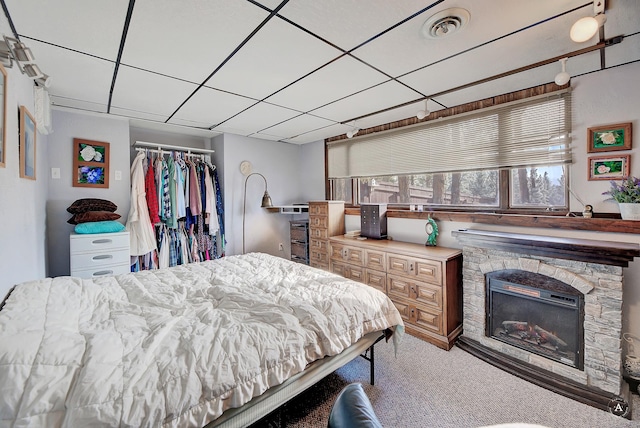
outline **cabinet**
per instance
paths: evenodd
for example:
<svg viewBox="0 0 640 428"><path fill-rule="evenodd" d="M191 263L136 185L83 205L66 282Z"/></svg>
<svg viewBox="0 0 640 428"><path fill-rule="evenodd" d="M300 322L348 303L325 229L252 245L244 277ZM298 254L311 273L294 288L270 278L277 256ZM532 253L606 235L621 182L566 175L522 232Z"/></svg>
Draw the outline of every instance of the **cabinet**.
<svg viewBox="0 0 640 428"><path fill-rule="evenodd" d="M305 264L309 264L309 227L308 229L309 221L307 220L295 220L290 222L290 234L291 256L291 260L294 261Z"/></svg>
<svg viewBox="0 0 640 428"><path fill-rule="evenodd" d="M112 275L126 273L130 272L130 250L129 232L120 232L116 233L88 234L70 234L70 272L71 276L86 278L93 278L108 275Z"/></svg>
<svg viewBox="0 0 640 428"><path fill-rule="evenodd" d="M330 238L330 271L346 277L370 285L386 293L402 315L407 333L411 334L444 349L449 350L462 330L462 255L460 250L441 247L428 247L416 244L384 240L360 240L338 236Z"/></svg>
<svg viewBox="0 0 640 428"><path fill-rule="evenodd" d="M311 201L309 204L309 257L311 266L327 270L329 270L329 248L328 241L331 236L340 235L344 234L344 201Z"/></svg>

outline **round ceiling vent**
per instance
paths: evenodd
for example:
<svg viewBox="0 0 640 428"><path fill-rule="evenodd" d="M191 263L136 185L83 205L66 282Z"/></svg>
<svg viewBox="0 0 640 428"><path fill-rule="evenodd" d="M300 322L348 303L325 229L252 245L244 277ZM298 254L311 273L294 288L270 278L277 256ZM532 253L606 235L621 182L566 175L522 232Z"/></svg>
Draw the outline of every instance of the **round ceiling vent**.
<svg viewBox="0 0 640 428"><path fill-rule="evenodd" d="M458 8L450 8L437 13L426 20L422 27L422 33L424 37L432 39L437 39L449 36L461 30L470 20L470 14L466 9Z"/></svg>

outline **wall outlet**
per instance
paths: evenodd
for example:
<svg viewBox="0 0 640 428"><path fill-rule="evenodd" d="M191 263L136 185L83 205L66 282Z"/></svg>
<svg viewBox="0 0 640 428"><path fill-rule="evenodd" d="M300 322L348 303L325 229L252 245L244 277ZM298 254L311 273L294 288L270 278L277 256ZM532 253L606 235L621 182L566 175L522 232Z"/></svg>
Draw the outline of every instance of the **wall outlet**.
<svg viewBox="0 0 640 428"><path fill-rule="evenodd" d="M283 243L279 243L279 251L284 251L284 248Z"/></svg>

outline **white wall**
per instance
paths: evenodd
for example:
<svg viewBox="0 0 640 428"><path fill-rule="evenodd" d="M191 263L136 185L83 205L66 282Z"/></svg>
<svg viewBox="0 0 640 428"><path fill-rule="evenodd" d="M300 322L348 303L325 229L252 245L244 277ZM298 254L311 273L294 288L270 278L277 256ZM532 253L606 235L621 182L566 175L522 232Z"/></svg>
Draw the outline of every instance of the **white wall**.
<svg viewBox="0 0 640 428"><path fill-rule="evenodd" d="M625 122L632 122L633 132L632 151L614 152L614 154L631 154L631 174L640 177L640 87L637 83L637 76L640 76L640 63L628 65L572 79L573 97L573 122L572 143L574 162L571 166L570 173L572 188L585 203L593 205L595 212L619 212L615 203L603 202L607 197L601 193L609 188L609 181L587 181L587 158L595 154L587 154L587 127ZM596 232L535 228L510 227L482 224L439 221L437 213L433 216L437 221L439 228L438 246L460 248L459 243L451 235L452 231L462 229L476 229L540 235L600 240L617 242L640 243L640 236L635 234ZM624 272L623 331L629 332L640 338L640 258L632 262ZM425 226L427 221L392 218L388 220L388 234L392 239L423 244L426 240ZM360 218L356 216L346 216L346 231L360 229ZM582 211L582 205L573 198L571 211ZM599 153L599 155L608 155L612 153Z"/></svg>
<svg viewBox="0 0 640 428"><path fill-rule="evenodd" d="M44 277L46 273L45 230L45 208L48 178L48 149L47 136L37 132L36 141L36 181L19 177L19 106L24 105L31 114L35 114L33 91L33 81L24 75L15 66L6 70L8 74L6 88L7 93L5 167L0 169L0 302L15 284L25 281Z"/></svg>
<svg viewBox="0 0 640 428"><path fill-rule="evenodd" d="M102 115L91 115L57 110L53 110L52 119L54 130L49 136L49 168L60 168L61 174L60 179L48 179L47 214L47 233L49 260L48 276L69 275L69 236L75 227L66 222L72 216L65 209L78 198L97 198L109 200L118 206L117 213L121 215L120 222L126 223L130 202L130 167L129 144L129 121ZM109 188L94 188L72 187L73 138L79 138L110 143ZM116 171L120 171L121 180L115 180Z"/></svg>

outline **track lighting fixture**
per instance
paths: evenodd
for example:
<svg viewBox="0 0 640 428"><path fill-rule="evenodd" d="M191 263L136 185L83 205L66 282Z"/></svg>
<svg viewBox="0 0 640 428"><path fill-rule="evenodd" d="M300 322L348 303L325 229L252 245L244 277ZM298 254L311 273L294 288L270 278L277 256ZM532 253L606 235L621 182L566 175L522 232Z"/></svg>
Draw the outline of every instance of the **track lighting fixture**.
<svg viewBox="0 0 640 428"><path fill-rule="evenodd" d="M428 116L430 113L429 109L428 108L428 103L429 99L428 97L425 101L424 110L421 110L417 112L416 117L419 120L421 120Z"/></svg>
<svg viewBox="0 0 640 428"><path fill-rule="evenodd" d="M51 83L51 77L43 73L35 62L34 56L30 49L26 45L15 38L3 36L4 43L0 42L0 61L5 67L12 68L14 60L18 65L19 70L35 81L39 86L49 87Z"/></svg>
<svg viewBox="0 0 640 428"><path fill-rule="evenodd" d="M355 135L361 130L355 126L355 119L353 122L353 128L349 131L346 134L347 138L349 138L349 139L355 136Z"/></svg>
<svg viewBox="0 0 640 428"><path fill-rule="evenodd" d="M558 61L561 63L562 67L562 71L556 75L554 80L557 85L562 86L568 83L571 77L569 73L567 72L566 71L566 63L568 59L569 58L563 58Z"/></svg>
<svg viewBox="0 0 640 428"><path fill-rule="evenodd" d="M584 17L575 22L571 28L570 33L570 38L575 42L580 43L588 41L597 33L599 29L606 21L606 15L604 14L605 6L605 0L595 0L593 4L594 8L594 16Z"/></svg>

